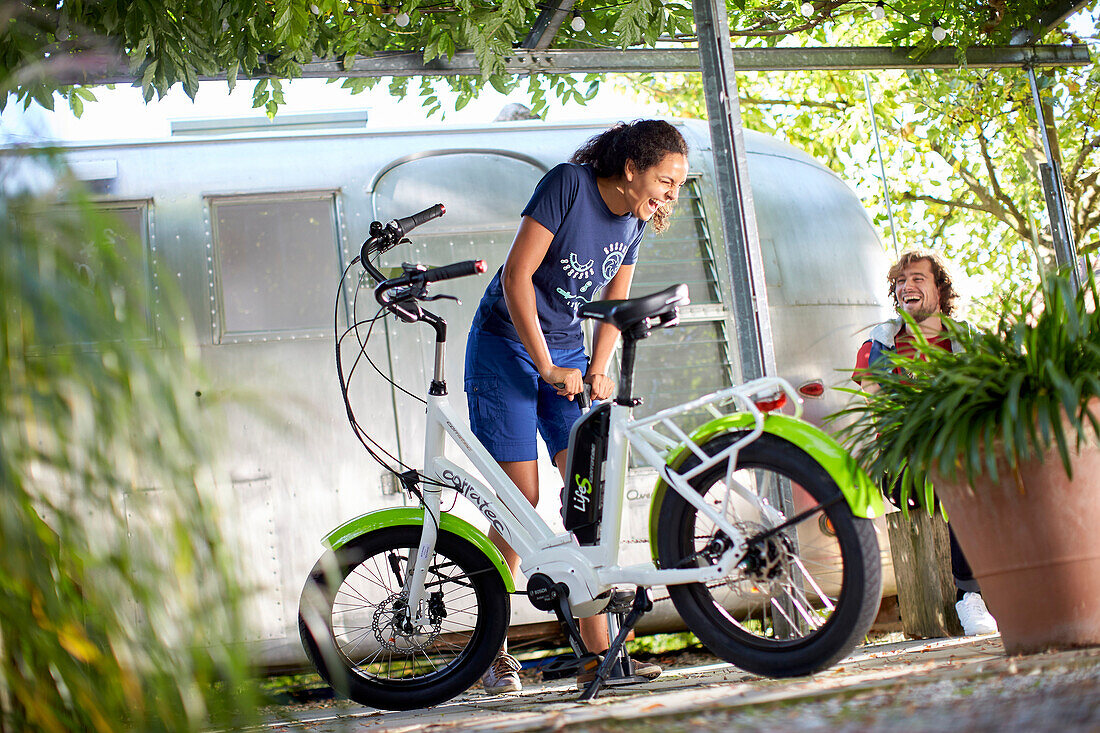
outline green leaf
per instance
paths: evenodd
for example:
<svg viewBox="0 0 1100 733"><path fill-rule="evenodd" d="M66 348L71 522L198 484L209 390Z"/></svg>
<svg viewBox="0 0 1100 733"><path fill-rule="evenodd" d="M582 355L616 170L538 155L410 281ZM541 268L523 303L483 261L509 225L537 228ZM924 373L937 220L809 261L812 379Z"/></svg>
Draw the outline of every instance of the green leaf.
<svg viewBox="0 0 1100 733"><path fill-rule="evenodd" d="M1072 466L1066 437L1062 419L1061 407L1053 400L1048 403L1050 414L1051 428L1062 463L1068 477L1072 478Z"/></svg>

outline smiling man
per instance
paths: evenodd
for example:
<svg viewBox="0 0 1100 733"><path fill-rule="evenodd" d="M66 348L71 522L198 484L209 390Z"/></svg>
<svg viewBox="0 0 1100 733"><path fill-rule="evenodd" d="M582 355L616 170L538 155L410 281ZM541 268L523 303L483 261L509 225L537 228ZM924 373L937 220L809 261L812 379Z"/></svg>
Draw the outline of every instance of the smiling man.
<svg viewBox="0 0 1100 733"><path fill-rule="evenodd" d="M930 344L953 353L959 350L959 344L951 340L945 331L941 316L952 316L957 295L950 276L939 256L931 252L909 251L902 254L897 263L890 269L887 277L893 301L900 317L875 326L857 354L857 362L853 379L870 395L880 389L874 380L875 373L892 368L887 354L894 352L904 356L915 356L915 335L900 314L903 310L911 316L919 330ZM997 631L996 623L984 604L979 587L953 532L949 527L952 572L957 590L956 608L962 628L967 635L991 633ZM896 487L890 493L892 501L898 503ZM910 498L910 507L919 506Z"/></svg>

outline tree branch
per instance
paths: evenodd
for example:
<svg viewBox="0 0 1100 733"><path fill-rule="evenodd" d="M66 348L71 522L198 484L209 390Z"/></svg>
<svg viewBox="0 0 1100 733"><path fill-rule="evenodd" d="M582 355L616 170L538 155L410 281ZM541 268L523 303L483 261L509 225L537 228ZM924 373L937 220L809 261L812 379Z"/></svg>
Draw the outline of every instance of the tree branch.
<svg viewBox="0 0 1100 733"><path fill-rule="evenodd" d="M762 98L749 95L739 97L742 104L777 106L791 106L830 109L841 112L847 111L852 105L847 102L832 102L805 100L777 99Z"/></svg>
<svg viewBox="0 0 1100 733"><path fill-rule="evenodd" d="M731 30L730 37L767 37L784 36L799 33L813 29L835 19L832 13L835 9L848 4L849 0L831 0L827 2L819 3L820 7L815 8L815 15L799 25L768 30L764 30L776 22L765 17L754 25L743 29ZM844 14L852 14L852 10Z"/></svg>
<svg viewBox="0 0 1100 733"><path fill-rule="evenodd" d="M1017 222L1022 222L1026 219L1019 210L1012 198L1005 194L996 175L996 167L988 149L988 142L984 133L984 129L979 129L978 142L982 157L993 191L994 197Z"/></svg>
<svg viewBox="0 0 1100 733"><path fill-rule="evenodd" d="M980 207L968 206L971 208L992 214L1011 228L1021 237L1030 236L1030 226L1026 219L1020 217L1018 212L1011 212L1005 209L997 197L986 189L979 178L969 170L965 162L939 144L929 140L929 145L932 150L939 155L956 171L965 185L981 203Z"/></svg>
<svg viewBox="0 0 1100 733"><path fill-rule="evenodd" d="M958 200L941 198L924 194L918 194L910 191L899 194L902 201L922 202L942 205L949 208L958 208L990 214L1000 218L1002 211L1000 207L980 204L972 204Z"/></svg>

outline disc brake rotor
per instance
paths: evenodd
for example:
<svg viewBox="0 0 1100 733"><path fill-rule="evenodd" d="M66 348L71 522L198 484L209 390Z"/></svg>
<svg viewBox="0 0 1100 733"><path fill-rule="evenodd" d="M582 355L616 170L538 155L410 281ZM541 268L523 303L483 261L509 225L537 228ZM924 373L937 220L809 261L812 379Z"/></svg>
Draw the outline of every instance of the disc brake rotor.
<svg viewBox="0 0 1100 733"><path fill-rule="evenodd" d="M424 652L432 648L441 630L442 618L436 613L430 614L432 625L428 628L412 626L406 595L402 593L395 593L378 605L375 611L372 623L372 631L379 644L383 649L404 654L418 652Z"/></svg>

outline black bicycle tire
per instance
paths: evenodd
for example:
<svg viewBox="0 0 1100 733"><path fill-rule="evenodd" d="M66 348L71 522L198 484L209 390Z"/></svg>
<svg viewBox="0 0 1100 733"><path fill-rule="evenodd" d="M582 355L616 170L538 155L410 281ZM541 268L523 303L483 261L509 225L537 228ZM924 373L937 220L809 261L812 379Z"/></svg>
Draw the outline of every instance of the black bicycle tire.
<svg viewBox="0 0 1100 733"><path fill-rule="evenodd" d="M824 510L836 534L843 562L842 582L836 611L821 628L799 641L770 641L744 631L725 621L705 584L673 585L668 588L673 603L686 624L714 654L744 670L767 677L797 677L825 670L850 653L872 626L881 598L881 561L872 521L854 516L844 500ZM738 468L759 468L776 471L799 483L817 502L825 502L841 493L838 486L825 469L802 449L781 437L766 433L739 451ZM676 567L690 550L694 532L686 532L685 524L696 510L674 490L668 489L658 513L658 557L661 567ZM702 494L726 472L725 462L691 479L692 486ZM716 437L703 446L705 452L713 456L745 433L729 433ZM680 470L684 472L700 462L694 455Z"/></svg>
<svg viewBox="0 0 1100 733"><path fill-rule="evenodd" d="M476 627L462 653L445 671L433 676L408 680L386 680L365 675L340 651L332 625L332 606L337 588L352 571L366 560L388 549L414 549L420 544L421 526L397 526L379 530L360 536L334 553L329 553L316 563L303 590L299 610L299 633L307 656L323 679L341 695L361 704L385 710L409 710L429 707L449 700L471 687L489 667L505 639L510 617L510 599L499 572L482 551L456 534L441 529L436 542L436 552L460 567L474 590L478 610ZM323 622L314 632L308 619L317 613ZM326 569L337 571L334 575L327 574Z"/></svg>

